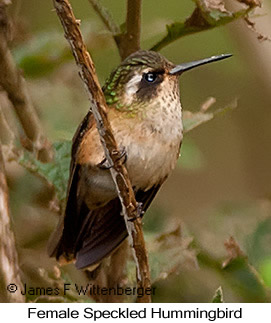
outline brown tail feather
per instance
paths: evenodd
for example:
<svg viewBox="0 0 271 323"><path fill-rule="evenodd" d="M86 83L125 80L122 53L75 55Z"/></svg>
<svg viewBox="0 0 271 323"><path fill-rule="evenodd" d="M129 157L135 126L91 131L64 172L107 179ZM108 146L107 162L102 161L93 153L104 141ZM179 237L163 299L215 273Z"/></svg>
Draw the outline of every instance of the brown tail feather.
<svg viewBox="0 0 271 323"><path fill-rule="evenodd" d="M63 255L68 255L73 254L76 259L76 267L80 270L99 263L104 258L108 256L112 251L116 249L127 236L127 232L125 222L123 217L121 214L121 205L119 199L117 198L100 208L93 210L89 210L81 205L80 214L80 221L74 223L74 216L71 212L75 208L67 209L65 222L60 225L58 232L59 236L57 245L51 251L51 255L59 258ZM143 211L146 211L157 192L160 186L156 186L147 191L138 191L136 194L137 201L142 203L142 207ZM81 222L81 228L78 227Z"/></svg>
<svg viewBox="0 0 271 323"><path fill-rule="evenodd" d="M85 227L84 233L83 231L80 241L78 245L78 251L76 255L76 267L79 269L85 268L98 262L109 254L127 237L127 233L124 219L121 215L121 206L118 198L113 200L102 208L91 212L90 218L94 219L90 225Z"/></svg>

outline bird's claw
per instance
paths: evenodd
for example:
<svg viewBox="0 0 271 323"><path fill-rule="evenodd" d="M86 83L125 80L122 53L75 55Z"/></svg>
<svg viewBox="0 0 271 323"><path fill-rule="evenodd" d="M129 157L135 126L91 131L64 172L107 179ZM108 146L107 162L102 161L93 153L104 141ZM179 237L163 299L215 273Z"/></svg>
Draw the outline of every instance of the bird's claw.
<svg viewBox="0 0 271 323"><path fill-rule="evenodd" d="M125 148L126 147L121 147L120 151L120 155L118 159L119 160L123 158L123 159L122 163L125 164L127 160L127 152Z"/></svg>
<svg viewBox="0 0 271 323"><path fill-rule="evenodd" d="M122 147L120 150L119 157L116 159L119 160L123 159L122 163L125 164L127 160L127 153L125 147ZM108 161L105 157L100 164L98 166L99 168L107 170L112 168L113 166L111 163L110 165Z"/></svg>
<svg viewBox="0 0 271 323"><path fill-rule="evenodd" d="M137 202L137 213L135 217L131 218L128 219L128 221L132 222L138 219L138 218L142 218L144 214L143 207L143 203L139 202Z"/></svg>

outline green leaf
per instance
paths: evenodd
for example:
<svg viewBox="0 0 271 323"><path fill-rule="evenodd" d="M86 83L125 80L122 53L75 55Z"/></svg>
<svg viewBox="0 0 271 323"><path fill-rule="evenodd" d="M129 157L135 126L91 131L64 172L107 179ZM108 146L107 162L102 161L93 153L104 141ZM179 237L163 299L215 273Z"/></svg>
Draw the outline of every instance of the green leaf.
<svg viewBox="0 0 271 323"><path fill-rule="evenodd" d="M35 77L43 76L53 71L60 64L72 58L72 56L65 40L62 33L52 32L44 32L36 35L24 44L22 44L13 50L13 55L18 66L23 69L26 76Z"/></svg>
<svg viewBox="0 0 271 323"><path fill-rule="evenodd" d="M20 156L19 160L19 164L46 180L49 184L53 186L56 192L57 198L61 201L65 200L67 184L69 176L69 170L71 151L71 141L63 141L61 142L57 142L53 144L54 152L54 160L49 163L43 163L37 160L31 153L26 151Z"/></svg>
<svg viewBox="0 0 271 323"><path fill-rule="evenodd" d="M22 69L27 77L39 77L44 76L52 72L62 64L73 59L70 49L67 42L64 37L62 32L53 30L53 31L40 32L35 34L28 40L13 49L13 55L17 65ZM81 25L83 34L91 35L91 37L87 37L87 41L91 42L92 48L99 45L100 41L97 31L97 25L90 21L88 21Z"/></svg>
<svg viewBox="0 0 271 323"><path fill-rule="evenodd" d="M225 5L223 1L219 1L201 0L195 0L197 7L199 10L201 18L205 20L207 24L216 26L218 24L216 23L220 23L225 19L230 18L232 17L232 13L227 10L226 11Z"/></svg>
<svg viewBox="0 0 271 323"><path fill-rule="evenodd" d="M70 276L63 268L59 268L58 266L54 266L53 268L48 271L43 268L39 268L38 272L39 276L40 283L43 288L47 287L52 288L51 295L27 295L27 300L31 302L40 303L40 302L47 303L66 302L64 303L71 302L77 302L75 303L84 302L92 302L87 295L82 295L84 294L79 295L76 289L75 285ZM69 289L64 292L64 285L69 283Z"/></svg>
<svg viewBox="0 0 271 323"><path fill-rule="evenodd" d="M209 15L213 22L214 21L215 23L220 22L220 24L223 20L223 18L226 22L227 20L228 17L228 21L229 20L232 20L230 19L229 18L231 18L231 15L227 13L222 12L218 10L213 10L211 11L210 11Z"/></svg>
<svg viewBox="0 0 271 323"><path fill-rule="evenodd" d="M250 258L253 262L258 270L261 277L266 285L266 286L271 287L271 244L267 242L271 240L271 217L267 217L267 218L263 220L258 223L256 229L252 233L248 235L246 241L248 252ZM260 210L255 216L259 214Z"/></svg>
<svg viewBox="0 0 271 323"><path fill-rule="evenodd" d="M213 295L212 303L222 303L224 302L223 297L223 291L221 285L216 291L214 297Z"/></svg>
<svg viewBox="0 0 271 323"><path fill-rule="evenodd" d="M195 250L191 246L193 238L188 236L184 236L179 225L175 229L167 233L158 236L150 235L147 232L145 235L147 244L147 248L149 252L149 258L151 273L152 282L158 282L156 281L167 279L171 275L178 274L180 269L184 266L189 266L194 269L198 267Z"/></svg>
<svg viewBox="0 0 271 323"><path fill-rule="evenodd" d="M267 286L270 288L271 288L271 257L264 259L261 263L259 269L259 273L265 284Z"/></svg>
<svg viewBox="0 0 271 323"><path fill-rule="evenodd" d="M224 262L222 266L226 280L231 283L233 287L246 301L253 302L264 302L268 301L268 295L266 287L263 282L259 274L253 266L249 262L247 257L244 253L240 248L236 241L231 237L225 244L228 254L228 259Z"/></svg>
<svg viewBox="0 0 271 323"><path fill-rule="evenodd" d="M248 236L246 240L248 254L251 260L256 264L260 264L266 259L270 257L271 257L271 244L266 242L271 240L271 217L267 217L267 218L261 221L257 224L257 226L254 231L250 234ZM255 216L258 216L257 215L262 211L257 209L258 214L257 214L255 210Z"/></svg>

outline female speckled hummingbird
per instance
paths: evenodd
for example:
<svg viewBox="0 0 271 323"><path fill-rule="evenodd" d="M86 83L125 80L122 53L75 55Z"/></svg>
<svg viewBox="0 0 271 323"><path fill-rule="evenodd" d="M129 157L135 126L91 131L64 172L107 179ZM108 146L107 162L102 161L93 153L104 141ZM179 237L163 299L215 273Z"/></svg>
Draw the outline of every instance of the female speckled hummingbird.
<svg viewBox="0 0 271 323"><path fill-rule="evenodd" d="M103 87L104 94L108 105L108 117L114 135L119 147L123 149L123 156L135 194L137 202L142 203L142 211L146 211L159 189L176 165L183 136L182 113L179 90L179 77L183 72L198 66L227 58L232 55L222 55L179 65L175 65L156 52L141 50L129 56L113 71ZM75 260L77 268L95 268L102 260L113 252L127 236L126 226L121 211L121 206L114 183L106 163L104 152L94 120L91 108L74 135L72 149L72 155L65 212L50 242L49 252L59 260Z"/></svg>

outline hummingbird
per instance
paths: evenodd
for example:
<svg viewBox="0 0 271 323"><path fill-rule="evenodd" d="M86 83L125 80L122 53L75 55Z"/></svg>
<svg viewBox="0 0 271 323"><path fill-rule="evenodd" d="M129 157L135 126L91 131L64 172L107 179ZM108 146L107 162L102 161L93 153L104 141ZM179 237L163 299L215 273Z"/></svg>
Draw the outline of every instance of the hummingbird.
<svg viewBox="0 0 271 323"><path fill-rule="evenodd" d="M105 83L103 90L107 104L107 116L117 143L122 152L121 157L127 169L134 191L137 202L141 204L142 214L147 210L158 191L175 167L178 158L183 137L182 111L179 88L179 78L182 73L199 66L228 58L231 54L225 54L178 65L173 64L159 53L151 51L140 50L127 57L111 74ZM71 155L70 174L68 184L65 210L53 235L50 240L48 249L50 256L54 256L61 263L73 261L78 269L96 269L102 260L111 254L118 248L128 235L123 217L121 204L105 156L91 108L79 126L73 138Z"/></svg>

